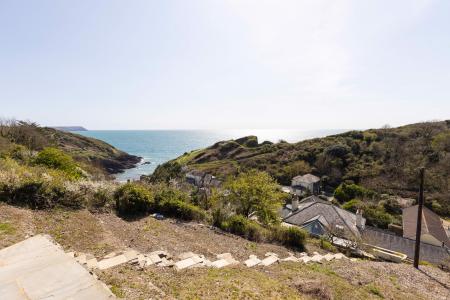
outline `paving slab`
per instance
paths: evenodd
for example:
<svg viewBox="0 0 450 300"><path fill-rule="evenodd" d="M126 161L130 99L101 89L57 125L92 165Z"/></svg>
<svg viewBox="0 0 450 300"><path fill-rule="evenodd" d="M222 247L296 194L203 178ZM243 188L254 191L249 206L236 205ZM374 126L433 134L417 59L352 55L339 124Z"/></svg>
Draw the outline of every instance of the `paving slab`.
<svg viewBox="0 0 450 300"><path fill-rule="evenodd" d="M193 257L194 256L198 256L192 252L183 252L185 253L180 253L182 254L178 255L178 259L181 260L182 260Z"/></svg>
<svg viewBox="0 0 450 300"><path fill-rule="evenodd" d="M347 259L349 258L342 253L336 253L335 255L334 253L334 258L337 259Z"/></svg>
<svg viewBox="0 0 450 300"><path fill-rule="evenodd" d="M297 262L300 260L297 257L293 256L289 256L287 257L282 259L279 261L286 262Z"/></svg>
<svg viewBox="0 0 450 300"><path fill-rule="evenodd" d="M251 255L248 260L244 261L244 264L248 267L252 267L257 265L262 262L261 261L261 260L254 256L252 257Z"/></svg>
<svg viewBox="0 0 450 300"><path fill-rule="evenodd" d="M175 263L174 266L176 270L180 270L193 266L198 263L194 260L195 259L189 258L182 260Z"/></svg>
<svg viewBox="0 0 450 300"><path fill-rule="evenodd" d="M151 260L152 263L150 264L156 264L161 262L162 260L162 259L159 255L154 253L149 253L151 254L147 255L147 258ZM148 260L147 261L148 263Z"/></svg>
<svg viewBox="0 0 450 300"><path fill-rule="evenodd" d="M125 263L128 261L125 255L121 254L112 258L106 259L104 259L98 262L98 268L101 270L103 270L120 265Z"/></svg>
<svg viewBox="0 0 450 300"><path fill-rule="evenodd" d="M311 261L311 257L307 256L303 256L299 258L299 262L307 263Z"/></svg>
<svg viewBox="0 0 450 300"><path fill-rule="evenodd" d="M220 268L230 265L230 262L225 259L220 259L218 260L217 260L211 263L211 267L218 268Z"/></svg>
<svg viewBox="0 0 450 300"><path fill-rule="evenodd" d="M311 257L311 259L312 262L320 262L325 259L324 258L322 255L318 254L317 254Z"/></svg>
<svg viewBox="0 0 450 300"><path fill-rule="evenodd" d="M98 262L96 258L92 258L92 259L87 260L86 265L89 270L95 269L98 268Z"/></svg>
<svg viewBox="0 0 450 300"><path fill-rule="evenodd" d="M43 235L38 235L11 246L0 250L0 299L52 299L56 300L69 299L79 300L84 299L114 299L115 297L104 284L97 280L73 258L66 254L58 245L54 244L49 236Z"/></svg>
<svg viewBox="0 0 450 300"><path fill-rule="evenodd" d="M119 254L115 252L112 252L103 257L105 259L111 258L116 256Z"/></svg>
<svg viewBox="0 0 450 300"><path fill-rule="evenodd" d="M237 264L240 262L236 260L235 260L230 253L222 253L224 254L220 254L216 256L218 260L225 259L228 263L229 264Z"/></svg>
<svg viewBox="0 0 450 300"><path fill-rule="evenodd" d="M134 250L129 250L123 253L123 254L127 259L127 261L130 261L136 259L140 253L138 251Z"/></svg>
<svg viewBox="0 0 450 300"><path fill-rule="evenodd" d="M327 254L323 256L327 261L330 261L334 259L336 257L333 255L334 254L328 253Z"/></svg>
<svg viewBox="0 0 450 300"><path fill-rule="evenodd" d="M160 263L157 264L158 267L171 267L175 265L173 264L175 264L173 260L169 259L168 259L165 257L163 257Z"/></svg>
<svg viewBox="0 0 450 300"><path fill-rule="evenodd" d="M280 259L276 256L272 255L267 257L261 261L260 265L264 266L268 266L278 261Z"/></svg>

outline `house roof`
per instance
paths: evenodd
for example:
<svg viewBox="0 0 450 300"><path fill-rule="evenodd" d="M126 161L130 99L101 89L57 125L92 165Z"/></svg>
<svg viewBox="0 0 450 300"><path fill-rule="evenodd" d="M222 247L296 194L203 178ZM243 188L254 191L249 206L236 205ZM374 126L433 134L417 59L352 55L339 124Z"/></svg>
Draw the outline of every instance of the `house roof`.
<svg viewBox="0 0 450 300"><path fill-rule="evenodd" d="M297 210L293 212L290 206L285 206L282 211L282 217L284 215L284 222L295 225L300 226L317 219L318 220L327 227L339 225L344 227L344 231L351 234L351 235L359 237L360 233L356 225L356 215L340 208L332 204L328 201L322 199L316 196L310 196L301 201ZM362 220L363 225L365 224L365 220L363 217Z"/></svg>
<svg viewBox="0 0 450 300"><path fill-rule="evenodd" d="M421 234L429 234L431 235L441 242L443 242L448 247L450 247L450 240L446 233L441 221L440 217L429 209L423 206L422 215L422 223ZM403 236L415 240L416 236L417 217L418 211L418 205L415 205L408 208L403 209Z"/></svg>
<svg viewBox="0 0 450 300"><path fill-rule="evenodd" d="M308 183L315 183L320 181L320 178L311 174L306 174L304 175L300 175L293 178L292 181Z"/></svg>

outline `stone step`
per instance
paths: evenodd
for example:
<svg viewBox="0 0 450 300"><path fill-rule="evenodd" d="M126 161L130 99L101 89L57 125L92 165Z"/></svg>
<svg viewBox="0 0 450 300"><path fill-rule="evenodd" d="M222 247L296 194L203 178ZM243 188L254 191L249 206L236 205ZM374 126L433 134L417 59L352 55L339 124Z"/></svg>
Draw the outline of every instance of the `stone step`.
<svg viewBox="0 0 450 300"><path fill-rule="evenodd" d="M267 257L261 261L260 265L264 266L268 266L271 265L279 260L280 259L276 256L272 255Z"/></svg>
<svg viewBox="0 0 450 300"><path fill-rule="evenodd" d="M261 263L261 260L256 257L251 255L248 260L244 261L244 264L248 267L252 267L257 265Z"/></svg>
<svg viewBox="0 0 450 300"><path fill-rule="evenodd" d="M217 260L211 263L211 267L218 268L220 268L230 265L230 262L225 259L220 259L218 260Z"/></svg>
<svg viewBox="0 0 450 300"><path fill-rule="evenodd" d="M111 258L105 259L102 260L98 262L98 267L100 270L104 270L113 267L118 266L118 265L126 263L128 260L126 256L122 254Z"/></svg>

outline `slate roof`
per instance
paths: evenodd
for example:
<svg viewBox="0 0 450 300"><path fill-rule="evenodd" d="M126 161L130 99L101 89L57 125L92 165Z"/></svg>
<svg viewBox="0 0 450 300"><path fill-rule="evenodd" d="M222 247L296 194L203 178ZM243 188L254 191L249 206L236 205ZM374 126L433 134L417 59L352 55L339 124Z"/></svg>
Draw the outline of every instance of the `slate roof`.
<svg viewBox="0 0 450 300"><path fill-rule="evenodd" d="M315 183L320 181L320 178L311 174L304 174L306 175L301 175L297 176L292 179L292 182L298 182L311 183Z"/></svg>
<svg viewBox="0 0 450 300"><path fill-rule="evenodd" d="M299 208L294 212L289 205L285 206L281 212L284 222L294 225L301 226L313 220L317 219L324 225L328 227L338 225L342 226L344 229L344 234L359 237L360 233L356 225L356 215L352 213L335 206L328 201L322 199L316 196L310 196L299 202ZM362 220L363 225L365 224L365 220L363 217Z"/></svg>
<svg viewBox="0 0 450 300"><path fill-rule="evenodd" d="M441 242L443 242L448 247L450 247L450 240L446 233L441 221L440 217L429 209L424 206L422 212L422 234L429 234L431 235ZM403 209L403 236L415 240L416 236L417 217L418 211L418 205L415 205L408 208Z"/></svg>

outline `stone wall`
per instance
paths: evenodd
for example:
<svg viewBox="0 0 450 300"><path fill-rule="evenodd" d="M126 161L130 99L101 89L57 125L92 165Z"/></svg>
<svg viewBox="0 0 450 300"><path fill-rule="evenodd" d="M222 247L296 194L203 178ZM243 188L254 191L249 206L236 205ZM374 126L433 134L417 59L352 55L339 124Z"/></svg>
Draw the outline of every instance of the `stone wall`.
<svg viewBox="0 0 450 300"><path fill-rule="evenodd" d="M371 227L366 227L363 233L363 239L365 243L399 252L406 254L409 258L413 259L414 257L415 240L402 237L386 231ZM420 260L424 260L435 264L450 263L450 253L445 248L423 243L421 243L420 256Z"/></svg>

